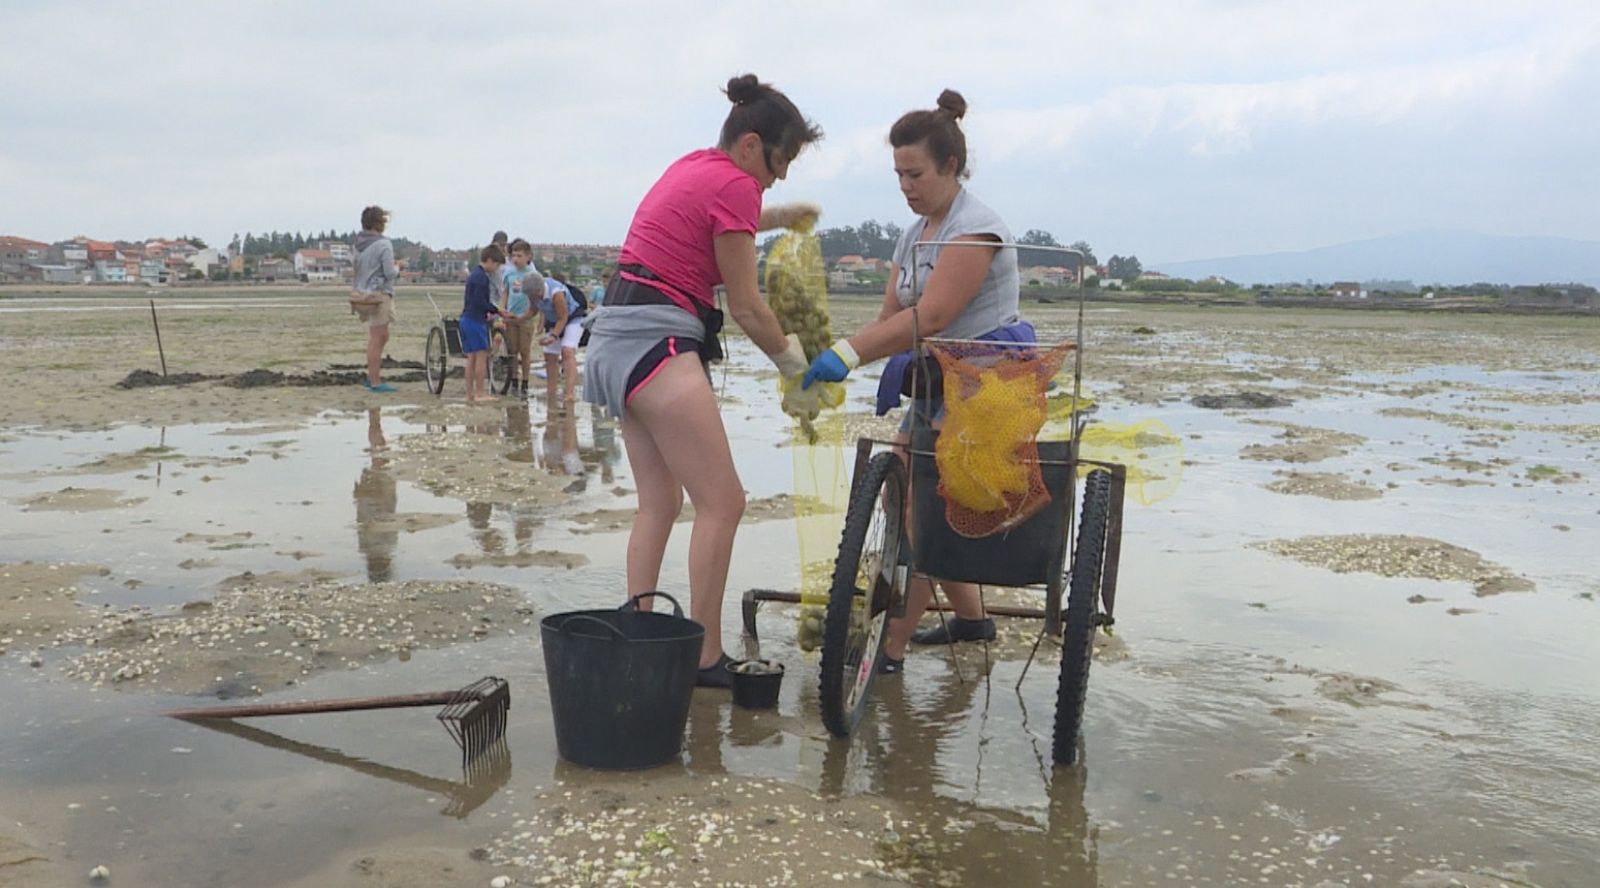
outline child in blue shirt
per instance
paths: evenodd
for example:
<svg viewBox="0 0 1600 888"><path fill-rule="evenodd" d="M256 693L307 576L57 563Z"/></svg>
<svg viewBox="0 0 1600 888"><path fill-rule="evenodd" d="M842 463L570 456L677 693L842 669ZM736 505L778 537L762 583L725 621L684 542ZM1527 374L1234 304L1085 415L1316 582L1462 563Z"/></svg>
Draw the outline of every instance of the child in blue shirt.
<svg viewBox="0 0 1600 888"><path fill-rule="evenodd" d="M494 305L492 280L497 279L505 260L505 254L498 245L491 244L480 252L480 266L470 274L465 286L463 309L459 319L459 328L463 351L466 355L466 399L468 403L484 403L498 400L488 393L486 383L488 350L490 346L489 322L492 318L501 314L500 309Z"/></svg>
<svg viewBox="0 0 1600 888"><path fill-rule="evenodd" d="M506 333L509 350L517 359L515 363L520 369L520 396L526 399L528 392L534 333L533 315L536 309L524 286L525 280L538 278L538 286L533 292L543 293L542 276L532 262L531 245L519 237L511 243L510 255L511 263L505 266L501 273L504 284L499 308L507 315Z"/></svg>

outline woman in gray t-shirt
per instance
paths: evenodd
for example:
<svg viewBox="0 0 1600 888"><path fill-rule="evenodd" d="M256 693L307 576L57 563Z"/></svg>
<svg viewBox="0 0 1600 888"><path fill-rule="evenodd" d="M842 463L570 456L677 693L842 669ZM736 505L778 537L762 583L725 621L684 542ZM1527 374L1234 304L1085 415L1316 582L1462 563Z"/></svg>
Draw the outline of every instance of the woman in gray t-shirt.
<svg viewBox="0 0 1600 888"><path fill-rule="evenodd" d="M817 357L805 376L805 384L842 381L858 364L892 356L879 391L879 414L898 403L898 392L915 336L1033 342L1033 329L1018 317L1019 287L1016 250L1010 247L925 247L912 251L918 241L1012 242L1010 231L998 215L965 190L961 183L967 175L965 138L959 125L967 106L960 94L947 89L939 96L937 109L907 112L892 126L889 138L901 191L917 217L898 241L879 318ZM906 616L892 623L880 671L898 673L909 640L928 645L994 638L994 622L986 616L975 584L941 582L957 616L948 623L912 634L932 597L932 580L919 578L910 583ZM897 440L903 445L910 439L904 427Z"/></svg>

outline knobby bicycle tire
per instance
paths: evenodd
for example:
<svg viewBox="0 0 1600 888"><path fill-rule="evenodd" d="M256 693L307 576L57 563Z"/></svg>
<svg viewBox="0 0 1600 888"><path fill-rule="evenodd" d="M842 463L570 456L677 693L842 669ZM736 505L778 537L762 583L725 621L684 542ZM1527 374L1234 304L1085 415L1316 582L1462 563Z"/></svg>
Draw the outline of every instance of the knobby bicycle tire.
<svg viewBox="0 0 1600 888"><path fill-rule="evenodd" d="M1094 470L1085 481L1077 543L1073 551L1071 573L1064 624L1061 666L1057 696L1052 756L1056 764L1072 764L1076 761L1078 741L1085 701L1109 520L1112 476L1108 471Z"/></svg>
<svg viewBox="0 0 1600 888"><path fill-rule="evenodd" d="M503 334L498 345L492 348L488 356L487 364L489 376L488 382L489 390L498 395L505 395L509 389L513 375L510 357L505 346Z"/></svg>
<svg viewBox="0 0 1600 888"><path fill-rule="evenodd" d="M442 393L447 372L447 346L445 332L442 327L436 326L431 328L426 339L424 360L425 374L428 387L433 394L438 395Z"/></svg>

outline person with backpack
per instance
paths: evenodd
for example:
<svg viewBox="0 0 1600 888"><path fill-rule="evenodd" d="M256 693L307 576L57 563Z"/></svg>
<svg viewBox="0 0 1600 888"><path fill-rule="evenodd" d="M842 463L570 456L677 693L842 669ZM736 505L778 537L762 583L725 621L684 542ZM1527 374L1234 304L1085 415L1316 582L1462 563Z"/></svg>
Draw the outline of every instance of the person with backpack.
<svg viewBox="0 0 1600 888"><path fill-rule="evenodd" d="M577 373L577 350L584 331L581 321L587 310L587 300L583 299L563 282L552 276L545 278L545 293L540 305L545 324L545 334L542 341L545 358L547 405L550 411L564 410L574 402ZM556 402L557 380L563 378L563 400Z"/></svg>

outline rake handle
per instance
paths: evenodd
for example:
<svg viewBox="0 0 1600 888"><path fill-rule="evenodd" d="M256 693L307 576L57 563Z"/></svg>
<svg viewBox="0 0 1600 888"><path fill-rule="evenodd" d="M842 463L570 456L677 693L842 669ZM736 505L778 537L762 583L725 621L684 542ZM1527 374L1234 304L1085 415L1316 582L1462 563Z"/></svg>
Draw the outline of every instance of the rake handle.
<svg viewBox="0 0 1600 888"><path fill-rule="evenodd" d="M444 705L461 700L461 690L400 695L363 697L310 701L169 710L162 714L168 717L184 719L230 718L356 711L364 710Z"/></svg>

